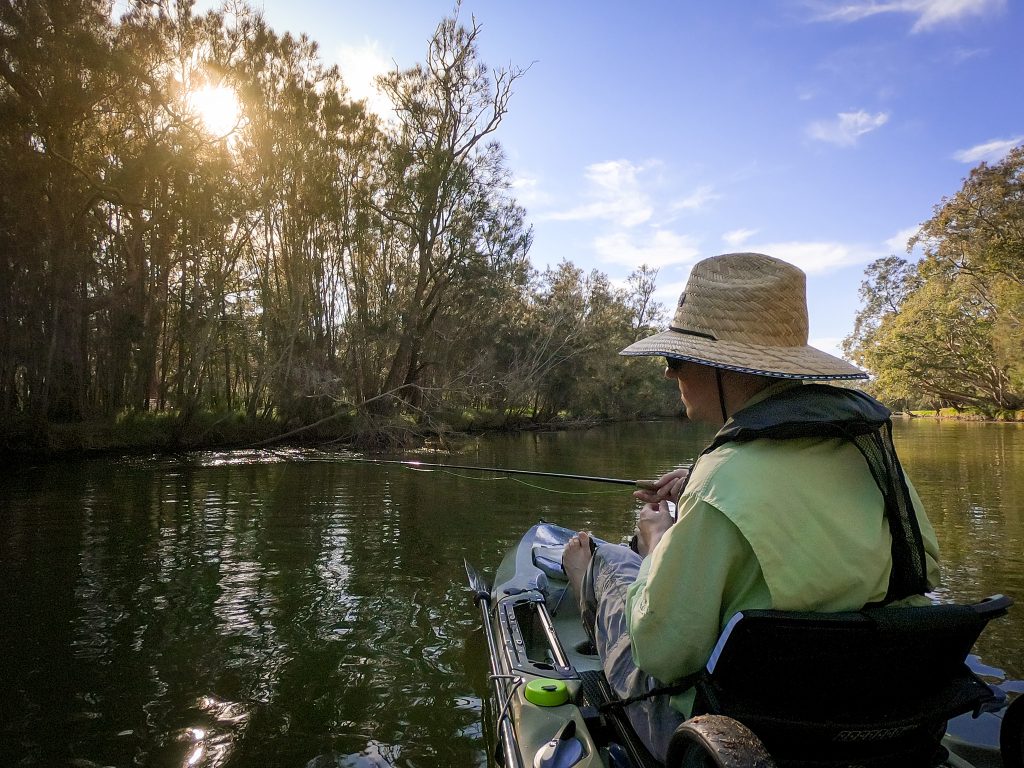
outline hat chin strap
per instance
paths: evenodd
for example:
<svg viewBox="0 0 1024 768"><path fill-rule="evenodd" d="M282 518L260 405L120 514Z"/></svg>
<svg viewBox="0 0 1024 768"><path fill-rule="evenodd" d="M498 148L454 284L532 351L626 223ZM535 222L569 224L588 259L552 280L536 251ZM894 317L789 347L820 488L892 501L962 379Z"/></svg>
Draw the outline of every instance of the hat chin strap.
<svg viewBox="0 0 1024 768"><path fill-rule="evenodd" d="M715 367L717 389L720 407L723 420L723 424L728 421L729 417L726 408L722 377L720 368Z"/></svg>

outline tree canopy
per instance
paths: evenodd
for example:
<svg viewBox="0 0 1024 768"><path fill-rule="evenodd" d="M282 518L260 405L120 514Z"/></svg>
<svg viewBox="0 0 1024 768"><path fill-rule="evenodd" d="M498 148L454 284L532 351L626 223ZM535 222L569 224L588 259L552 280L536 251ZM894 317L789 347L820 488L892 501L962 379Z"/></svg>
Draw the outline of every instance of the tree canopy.
<svg viewBox="0 0 1024 768"><path fill-rule="evenodd" d="M875 376L873 385L882 397L908 404L956 407L973 406L987 413L1024 409L1024 149L1018 146L996 165L982 164L973 169L958 192L935 207L934 213L908 245L922 245L925 256L918 264L893 256L871 263L861 290L862 305L852 334L844 341L844 350Z"/></svg>

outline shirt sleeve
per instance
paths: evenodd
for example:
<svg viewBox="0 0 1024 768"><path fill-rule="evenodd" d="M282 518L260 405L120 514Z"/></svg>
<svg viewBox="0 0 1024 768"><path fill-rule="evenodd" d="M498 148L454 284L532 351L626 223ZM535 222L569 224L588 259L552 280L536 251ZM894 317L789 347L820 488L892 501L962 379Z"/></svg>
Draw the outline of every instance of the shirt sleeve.
<svg viewBox="0 0 1024 768"><path fill-rule="evenodd" d="M738 610L755 607L766 608L771 606L770 594L753 551L736 526L715 507L697 497L681 498L679 519L641 566L637 579L627 591L626 612L634 659L638 667L666 684L700 669L707 661L725 622Z"/></svg>

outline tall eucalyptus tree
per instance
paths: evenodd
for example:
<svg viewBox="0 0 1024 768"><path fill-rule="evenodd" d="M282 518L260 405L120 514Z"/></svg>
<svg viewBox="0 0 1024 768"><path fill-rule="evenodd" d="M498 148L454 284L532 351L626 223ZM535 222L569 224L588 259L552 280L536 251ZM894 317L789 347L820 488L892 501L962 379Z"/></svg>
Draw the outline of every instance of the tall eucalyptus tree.
<svg viewBox="0 0 1024 768"><path fill-rule="evenodd" d="M524 72L518 68L490 70L480 61L477 49L480 27L474 22L466 28L454 16L441 21L430 42L425 63L380 77L380 86L394 105L394 123L385 125L386 139L379 166L383 179L373 203L378 213L393 227L391 244L399 249L388 300L398 318L393 350L377 396L401 392L406 399L415 401L424 371L424 349L441 314L466 294L485 257L479 246L479 233L490 211L502 204L493 194L507 184L500 146L485 140L496 131L507 111L514 85ZM385 410L393 401L378 399L378 407Z"/></svg>

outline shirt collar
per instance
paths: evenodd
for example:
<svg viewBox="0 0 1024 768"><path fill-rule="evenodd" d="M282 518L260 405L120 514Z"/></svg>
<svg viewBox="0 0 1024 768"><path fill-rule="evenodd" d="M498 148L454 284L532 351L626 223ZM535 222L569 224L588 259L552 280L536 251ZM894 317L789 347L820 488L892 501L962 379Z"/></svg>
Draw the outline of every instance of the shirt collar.
<svg viewBox="0 0 1024 768"><path fill-rule="evenodd" d="M748 407L778 394L793 387L803 386L803 382L799 380L780 379L777 383L772 384L759 391L744 403L739 410L742 410Z"/></svg>

